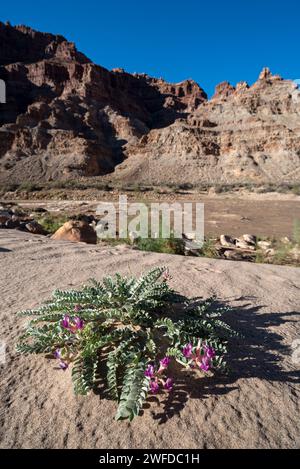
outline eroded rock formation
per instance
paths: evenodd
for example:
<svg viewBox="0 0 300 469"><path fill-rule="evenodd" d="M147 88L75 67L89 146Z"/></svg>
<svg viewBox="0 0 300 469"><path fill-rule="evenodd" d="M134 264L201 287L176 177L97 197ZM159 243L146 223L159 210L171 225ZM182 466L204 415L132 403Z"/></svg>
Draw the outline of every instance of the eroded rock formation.
<svg viewBox="0 0 300 469"><path fill-rule="evenodd" d="M267 68L262 71L257 82L249 87L246 82L239 82L235 88L226 81L217 86L215 95L209 100L200 86L192 80L171 84L144 74L130 74L121 69L108 70L93 63L62 36L37 32L27 27L0 23L0 79L5 80L7 87L7 103L0 106L0 181L38 181L110 174L110 178L148 182L157 184L167 182L179 183L251 181L292 181L300 179L300 97L296 85L292 82L273 75Z"/></svg>

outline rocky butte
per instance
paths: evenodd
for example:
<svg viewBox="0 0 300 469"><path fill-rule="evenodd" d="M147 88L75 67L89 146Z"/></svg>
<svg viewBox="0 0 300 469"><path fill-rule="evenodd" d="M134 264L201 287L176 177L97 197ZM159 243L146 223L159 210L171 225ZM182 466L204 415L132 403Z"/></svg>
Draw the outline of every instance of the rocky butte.
<svg viewBox="0 0 300 469"><path fill-rule="evenodd" d="M93 63L62 36L39 32L25 26L12 26L0 22L0 78L6 82L7 103L0 105L0 182L43 181L109 175L110 179L158 184L162 183L295 182L300 180L300 94L295 83L272 74L267 68L262 71L257 82L250 86L245 82L238 83L235 87L226 82L217 86L214 96L209 101L203 89L193 79L174 84L143 74L130 74L121 69L108 70Z"/></svg>

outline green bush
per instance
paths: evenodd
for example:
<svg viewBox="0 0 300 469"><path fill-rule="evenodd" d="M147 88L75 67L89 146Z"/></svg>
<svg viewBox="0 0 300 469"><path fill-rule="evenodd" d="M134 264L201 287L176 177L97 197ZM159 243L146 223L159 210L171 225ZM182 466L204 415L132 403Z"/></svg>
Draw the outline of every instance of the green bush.
<svg viewBox="0 0 300 469"><path fill-rule="evenodd" d="M169 274L165 268L159 267L152 270L138 279L123 277L118 273L113 277L106 277L101 284L94 280L80 290L62 291L57 289L53 294L53 299L38 309L20 312L20 316L31 316L32 318L20 339L17 349L20 353L31 354L44 353L54 355L61 369L65 371L70 367L75 394L85 394L97 388L101 380L106 382L106 392L118 402L117 419L132 419L138 415L149 392L170 392L173 385L171 377L166 376L170 361L174 360L183 367L201 371L205 373L210 370L225 369L226 337L236 333L219 318L224 312L224 308L213 308L213 298L200 305L179 295L168 286ZM100 364L106 363L106 370Z"/></svg>
<svg viewBox="0 0 300 469"><path fill-rule="evenodd" d="M136 242L137 248L143 251L148 251L153 252L173 254L179 254L184 255L184 244L183 240L175 238L138 238Z"/></svg>
<svg viewBox="0 0 300 469"><path fill-rule="evenodd" d="M36 217L40 225L48 232L53 234L54 233L69 219L67 216L61 215L57 215L45 214L47 215L43 215L40 217Z"/></svg>
<svg viewBox="0 0 300 469"><path fill-rule="evenodd" d="M293 242L300 246L300 222L299 220L295 220L293 226L293 234L292 236Z"/></svg>

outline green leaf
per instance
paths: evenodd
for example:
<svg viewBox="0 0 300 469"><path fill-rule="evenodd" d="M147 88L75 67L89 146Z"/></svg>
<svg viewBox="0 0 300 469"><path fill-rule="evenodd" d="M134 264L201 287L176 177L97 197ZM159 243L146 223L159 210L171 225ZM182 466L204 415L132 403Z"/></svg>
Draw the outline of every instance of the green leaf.
<svg viewBox="0 0 300 469"><path fill-rule="evenodd" d="M116 420L124 419L128 419L131 421L134 417L138 415L146 398L149 388L149 378L144 375L146 367L146 361L137 361L139 362L129 364L125 372L122 390L118 410L116 416Z"/></svg>

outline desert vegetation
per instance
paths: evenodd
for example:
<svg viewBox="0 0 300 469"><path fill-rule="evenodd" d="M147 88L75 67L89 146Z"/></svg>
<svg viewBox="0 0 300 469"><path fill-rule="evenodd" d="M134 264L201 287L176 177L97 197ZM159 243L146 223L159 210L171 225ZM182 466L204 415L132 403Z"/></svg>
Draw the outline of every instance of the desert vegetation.
<svg viewBox="0 0 300 469"><path fill-rule="evenodd" d="M134 193L143 197L143 194L148 193L156 195L163 194L173 194L184 195L188 193L207 193L219 195L231 193L249 192L258 194L271 193L300 195L300 184L296 182L260 183L255 182L231 183L180 183L150 184L115 181L98 178L79 178L74 179L58 180L46 182L40 182L24 181L21 183L5 182L0 184L0 195L13 194L15 198L32 198L36 193L40 198L55 197L59 191L64 191L64 195L66 199L71 198L74 191L80 197L81 192L85 193L106 192L116 191L122 193Z"/></svg>
<svg viewBox="0 0 300 469"><path fill-rule="evenodd" d="M213 298L201 303L178 294L167 285L170 278L169 271L163 267L153 269L138 279L119 275L104 278L102 283L92 280L90 284L79 290L66 291L56 290L53 294L53 299L37 309L21 312L20 316L31 316L32 318L19 342L18 351L25 354L42 353L57 359L59 368L65 372L70 366L75 394L84 394L96 389L103 380L106 393L118 402L117 419L132 419L139 414L148 393L171 392L173 385L173 379L169 374L169 366L172 360L181 367L204 373L218 369L226 370L225 356L227 349L227 338L237 334L220 318L228 309L214 307Z"/></svg>

